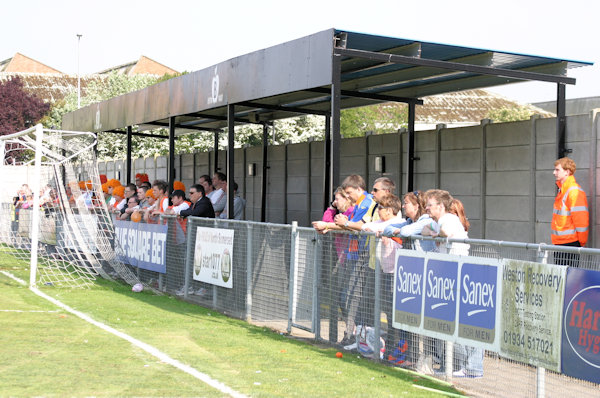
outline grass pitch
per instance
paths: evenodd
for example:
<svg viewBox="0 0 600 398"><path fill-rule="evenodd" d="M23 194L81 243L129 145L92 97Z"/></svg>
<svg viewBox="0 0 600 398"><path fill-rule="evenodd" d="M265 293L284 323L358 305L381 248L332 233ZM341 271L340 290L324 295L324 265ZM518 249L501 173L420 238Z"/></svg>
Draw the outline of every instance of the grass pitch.
<svg viewBox="0 0 600 398"><path fill-rule="evenodd" d="M93 288L75 290L46 287L41 289L47 294L103 323L155 347L175 359L223 383L238 392L252 397L322 397L341 396L364 397L434 397L443 393L458 394L452 387L363 359L355 353L344 353L343 359L335 358L337 349L321 347L292 339L271 330L226 317L214 311L167 296L156 296L146 292L132 293L130 287L99 279ZM226 395L121 339L100 329L38 297L26 287L0 273L0 396L23 397L33 396L56 397L70 396L123 397L143 396L152 397L209 397ZM0 252L0 269L26 281L29 277L25 264L6 254Z"/></svg>

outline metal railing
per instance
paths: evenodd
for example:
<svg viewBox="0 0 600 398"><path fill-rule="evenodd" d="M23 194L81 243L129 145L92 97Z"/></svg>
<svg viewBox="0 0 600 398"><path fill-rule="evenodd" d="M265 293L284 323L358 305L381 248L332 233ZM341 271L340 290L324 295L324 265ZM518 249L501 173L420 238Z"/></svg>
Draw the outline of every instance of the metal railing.
<svg viewBox="0 0 600 398"><path fill-rule="evenodd" d="M375 354L374 359L405 367L451 381L469 394L480 396L570 396L576 394L583 396L600 396L599 385L509 359L488 350L483 357L483 377L452 379L452 371L457 363L467 360L469 347L392 327L394 273L390 263L399 245L367 233L332 232L322 235L312 229L289 225L229 220L193 218L182 220L173 216L163 216L161 221L168 225L166 248L166 272L162 273L131 267L141 281L166 293L179 296L184 300L215 309L230 316L320 341L352 348L357 330L370 329L375 337L375 347L382 346L379 356ZM566 254L574 255L579 268L600 270L600 250L594 249L471 239L461 240L419 237L402 241L404 248L413 248L417 243L447 244L460 243L468 245L470 258L510 259L552 264ZM194 262L198 227L234 230L233 250L231 254L233 287L228 288L202 282L194 278Z"/></svg>

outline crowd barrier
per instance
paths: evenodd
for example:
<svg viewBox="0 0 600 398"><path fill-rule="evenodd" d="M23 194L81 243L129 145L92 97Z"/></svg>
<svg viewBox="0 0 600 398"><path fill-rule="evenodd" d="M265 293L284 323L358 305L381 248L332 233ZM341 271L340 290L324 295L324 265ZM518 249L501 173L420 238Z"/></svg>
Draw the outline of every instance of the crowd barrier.
<svg viewBox="0 0 600 398"><path fill-rule="evenodd" d="M600 396L600 250L472 239L460 240L423 238L405 239L402 244L367 233L330 232L323 235L312 229L286 225L243 221L163 216L158 224L120 222L115 224L115 253L146 285L237 318L333 344L341 344L351 352L396 366L405 367L451 381L469 394L487 396ZM565 261L565 256L572 266L556 264ZM434 250L423 251L428 246Z"/></svg>

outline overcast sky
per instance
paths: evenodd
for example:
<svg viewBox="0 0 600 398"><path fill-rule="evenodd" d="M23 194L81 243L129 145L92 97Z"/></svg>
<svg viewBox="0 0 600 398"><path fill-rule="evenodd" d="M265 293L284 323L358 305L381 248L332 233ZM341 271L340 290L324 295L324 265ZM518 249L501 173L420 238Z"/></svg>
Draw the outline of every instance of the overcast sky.
<svg viewBox="0 0 600 398"><path fill-rule="evenodd" d="M88 74L135 60L144 55L179 71L196 71L231 58L330 28L409 39L591 62L596 65L572 70L568 75L577 79L576 86L567 86L567 98L600 96L600 37L598 23L600 16L600 0L506 0L494 2L477 0L363 1L329 1L325 0L283 1L240 0L208 1L103 0L99 1L41 0L11 1L1 4L2 20L0 27L0 60L8 59L18 52L66 73L76 74L78 70L78 34L82 34L79 49L80 74ZM493 90L523 103L556 99L556 85L547 83L520 83Z"/></svg>

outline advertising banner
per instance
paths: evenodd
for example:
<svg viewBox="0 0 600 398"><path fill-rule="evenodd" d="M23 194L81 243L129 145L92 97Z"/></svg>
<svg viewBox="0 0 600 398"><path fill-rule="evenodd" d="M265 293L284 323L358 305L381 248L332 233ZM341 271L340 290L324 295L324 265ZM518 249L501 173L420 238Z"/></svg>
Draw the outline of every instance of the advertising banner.
<svg viewBox="0 0 600 398"><path fill-rule="evenodd" d="M453 261L447 261L429 258L427 264L427 269L425 286L424 321L424 329L446 335L453 335L456 327L456 315L458 280L458 263Z"/></svg>
<svg viewBox="0 0 600 398"><path fill-rule="evenodd" d="M506 357L559 372L561 363L560 352L562 311L557 310L563 308L566 268L562 266L515 260L505 259L502 274L502 303L500 337L500 354Z"/></svg>
<svg viewBox="0 0 600 398"><path fill-rule="evenodd" d="M567 375L600 384L600 272L575 268L569 268L567 273L562 334L562 371Z"/></svg>
<svg viewBox="0 0 600 398"><path fill-rule="evenodd" d="M193 279L211 284L228 288L233 288L233 283L232 260L233 252L234 230L201 227L197 227L197 231L194 256Z"/></svg>
<svg viewBox="0 0 600 398"><path fill-rule="evenodd" d="M496 331L499 314L497 310L500 299L500 262L495 259L456 256L407 250L397 250L395 269L393 327L431 337L443 338L470 346L498 351L498 335Z"/></svg>
<svg viewBox="0 0 600 398"><path fill-rule="evenodd" d="M422 324L422 306L424 286L424 278L425 258L417 253L406 250L397 250L397 254L403 252L405 253L397 256L396 261L394 289L394 298L393 327L417 332L421 330Z"/></svg>
<svg viewBox="0 0 600 398"><path fill-rule="evenodd" d="M115 221L115 240L116 238L115 250L118 259L124 263L144 269L161 273L166 273L166 243L168 226L164 225L156 224L139 223L128 221Z"/></svg>
<svg viewBox="0 0 600 398"><path fill-rule="evenodd" d="M499 267L494 263L487 264L466 262L461 265L459 292L459 325L458 336L463 339L472 340L481 343L480 347L497 350L496 340L497 310L500 299L498 295L499 287Z"/></svg>

